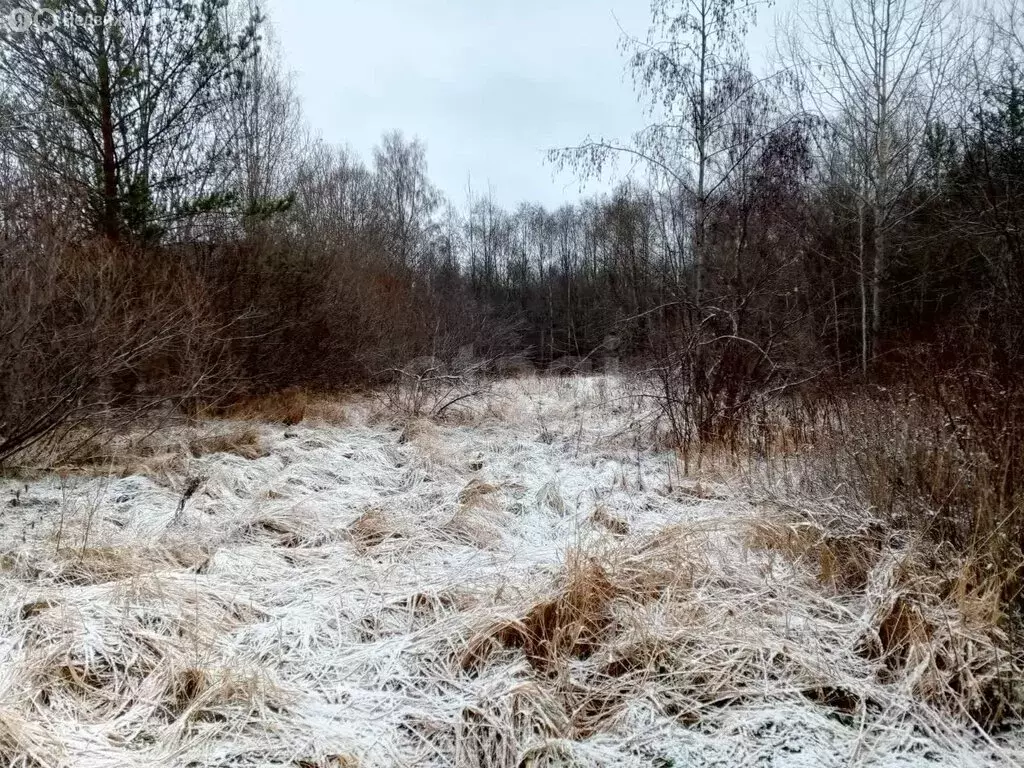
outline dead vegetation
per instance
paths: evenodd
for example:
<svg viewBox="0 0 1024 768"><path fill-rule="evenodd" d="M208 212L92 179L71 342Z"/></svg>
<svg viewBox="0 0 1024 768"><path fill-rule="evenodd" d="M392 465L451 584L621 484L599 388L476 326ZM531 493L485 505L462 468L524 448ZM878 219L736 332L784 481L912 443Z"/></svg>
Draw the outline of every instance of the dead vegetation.
<svg viewBox="0 0 1024 768"><path fill-rule="evenodd" d="M920 707L932 717L992 725L1015 713L1013 687L1021 672L1005 649L1007 639L976 602L961 603L929 579L927 570L911 574L905 558L871 545L868 577L846 585L823 584L820 561L810 556L825 546L820 535L778 539L782 529L756 526L760 536L771 530L771 550L789 558L812 578L781 592L767 590L736 570L724 577L693 549L694 537L675 528L658 533L655 546L618 559L606 551L570 554L553 596L534 603L519 616L489 626L471 637L459 662L474 677L509 653L521 653L534 672L530 696L535 706L524 710L517 688L463 716L476 726L466 743L483 756L498 754L515 740L508 721L495 713L509 707L523 712L524 726L568 742L611 732L639 697L662 715L688 725L709 728L734 709L805 699L819 705L844 724L891 706ZM794 642L780 611L796 599L806 621L812 617L820 637ZM664 542L681 543L682 561L655 554ZM841 609L827 592L839 588L854 602Z"/></svg>
<svg viewBox="0 0 1024 768"><path fill-rule="evenodd" d="M259 427L235 423L226 428L207 424L195 427L185 427L175 424L158 424L148 428L140 427L129 430L90 430L85 434L70 434L65 439L65 447L57 452L31 457L23 454L23 473L30 467L37 467L37 472L52 471L68 475L127 477L133 475L164 477L185 473L190 460L221 453L252 460L267 456L267 451Z"/></svg>
<svg viewBox="0 0 1024 768"><path fill-rule="evenodd" d="M120 716L126 702L137 698L152 718L165 718L170 722L207 713L212 715L223 707L284 705L284 696L273 685L240 671L215 671L207 665L217 665L214 645L220 633L252 618L251 609L224 598L190 588L187 580L159 582L144 578L131 593L133 599L124 603L122 619L115 628L105 620L102 605L91 605L70 594L62 604L23 613L22 628L28 647L21 663L27 665L23 695L43 705L58 706L60 702L76 702L83 717L99 720ZM202 659L207 663L201 668L194 665Z"/></svg>
<svg viewBox="0 0 1024 768"><path fill-rule="evenodd" d="M971 719L991 728L1020 713L1020 659L1013 656L1003 618L999 614L998 594L956 579L951 583L945 573L918 555L893 556L874 572L867 592L869 626L859 650L882 665L879 672L883 680L892 680L915 696L956 717Z"/></svg>
<svg viewBox="0 0 1024 768"><path fill-rule="evenodd" d="M425 418L433 420L464 418L467 408L483 403L487 404L493 391L493 381L484 374L492 364L490 361L474 360L464 355L462 350L449 350L443 357L435 356L419 358L400 368L391 369L383 373L391 380L376 393L385 412L414 419Z"/></svg>
<svg viewBox="0 0 1024 768"><path fill-rule="evenodd" d="M1005 365L998 353L981 348L955 370L941 368L931 354L904 351L892 384L871 386L819 376L806 383L765 388L756 381L742 381L743 397L734 408L729 378L696 382L667 367L652 378L660 393L638 384L655 402L686 468L704 478L710 461L715 471L743 477L749 492L780 508L750 522L742 537L749 548L780 556L812 574L834 594L862 596L889 552L912 555L915 588L891 582L877 631L904 650L894 656L876 649L879 659L907 657L907 644L924 649L930 643L944 649L912 654L899 674L918 674L924 665L936 669L913 687L917 694L952 714L975 719L989 727L1019 715L1024 699L1006 680L1024 665L1024 405L1021 371ZM967 680L948 670L973 663L960 657L984 659L985 673L967 672ZM966 615L988 616L978 641ZM700 363L703 347L695 341L687 353ZM721 363L734 362L724 351Z"/></svg>
<svg viewBox="0 0 1024 768"><path fill-rule="evenodd" d="M744 539L747 547L783 557L800 571L812 574L818 582L862 602L867 627L857 642L857 653L876 663L875 672L880 682L891 683L954 718L964 718L992 727L1020 709L1020 692L1015 683L1022 671L1020 658L1015 658L1005 618L1000 612L999 588L970 568L958 571L964 561L951 556L941 562L935 554L925 556L926 540L886 537L882 523L858 524L834 509L831 515L796 514L791 508L780 514L756 516L745 524Z"/></svg>
<svg viewBox="0 0 1024 768"><path fill-rule="evenodd" d="M626 536L631 531L627 522L611 514L605 506L598 504L595 508L591 516L592 521L603 527L612 533L618 536Z"/></svg>
<svg viewBox="0 0 1024 768"><path fill-rule="evenodd" d="M19 578L37 583L77 586L96 585L132 579L146 574L181 570L197 572L209 562L210 554L201 547L103 547L63 548L54 554L11 558L8 571ZM23 612L31 606L45 605L45 602L27 604Z"/></svg>
<svg viewBox="0 0 1024 768"><path fill-rule="evenodd" d="M640 605L657 600L666 590L688 590L698 572L707 567L696 534L679 528L665 530L639 544L636 549L620 548L591 552L576 551L569 554L556 595L532 605L521 617L499 623L482 631L470 641L461 663L464 669L473 669L486 662L491 653L502 648L521 649L534 668L543 671L572 658L587 659L615 633L615 604L620 601Z"/></svg>
<svg viewBox="0 0 1024 768"><path fill-rule="evenodd" d="M278 514L260 516L243 526L239 534L241 540L269 541L273 546L288 549L307 547L314 547L325 542L329 537L322 527L318 525L315 519L311 520L302 514L300 510L291 510Z"/></svg>
<svg viewBox="0 0 1024 768"><path fill-rule="evenodd" d="M367 551L390 539L402 538L403 534L389 518L386 512L375 507L371 507L363 512L347 529L349 535L362 551Z"/></svg>
<svg viewBox="0 0 1024 768"><path fill-rule="evenodd" d="M494 494L500 490L500 486L484 482L474 478L459 492L458 499L459 504L466 508L481 507L490 507L494 505Z"/></svg>
<svg viewBox="0 0 1024 768"><path fill-rule="evenodd" d="M0 765L23 768L39 768L52 764L56 757L52 742L48 738L43 727L11 709L0 707Z"/></svg>
<svg viewBox="0 0 1024 768"><path fill-rule="evenodd" d="M296 387L289 387L278 392L239 398L228 405L208 408L203 412L206 417L243 421L278 424L289 426L304 424L312 426L340 426L350 422L350 417L345 404L350 397L344 394L321 393Z"/></svg>
<svg viewBox="0 0 1024 768"><path fill-rule="evenodd" d="M745 763L794 743L814 765L868 744L871 759L913 760L919 744L952 765L990 739L978 728L1013 721L1021 693L1001 596L990 589L982 563L956 571L954 561L877 513L853 512L838 500L746 502L703 477L679 477L673 456L637 455L629 444L577 440L579 458L552 458L560 449L537 440L534 422L473 431L411 420L421 426L402 443L392 423L350 427L274 444L275 460L251 463L212 453L186 515L172 514L190 477L178 476L173 491L154 483L78 477L66 496L85 499L55 548L48 524L5 554L2 571L11 599L2 619L18 644L3 703L28 701L77 746L94 733L148 735L113 746L107 764L161 750L222 749L224 764L385 765L401 759L448 765ZM53 736L20 729L24 704L10 704L0 742L22 764L60 764ZM591 392L586 382L531 382L550 428L569 434L577 415L564 401ZM96 521L112 482L156 523L132 531ZM607 398L595 406L604 441ZM25 496L11 512L23 514L39 501Z"/></svg>
<svg viewBox="0 0 1024 768"><path fill-rule="evenodd" d="M225 453L252 460L267 455L263 447L259 430L254 428L246 428L233 431L204 436L195 437L188 442L188 448L193 458L199 458L206 455L218 453Z"/></svg>
<svg viewBox="0 0 1024 768"><path fill-rule="evenodd" d="M883 536L878 527L837 514L830 517L827 525L807 514L801 515L794 509L787 509L778 514L768 513L750 520L744 539L746 547L780 554L791 562L802 565L816 572L819 582L843 592L863 590L867 584L869 575L878 562L884 545Z"/></svg>

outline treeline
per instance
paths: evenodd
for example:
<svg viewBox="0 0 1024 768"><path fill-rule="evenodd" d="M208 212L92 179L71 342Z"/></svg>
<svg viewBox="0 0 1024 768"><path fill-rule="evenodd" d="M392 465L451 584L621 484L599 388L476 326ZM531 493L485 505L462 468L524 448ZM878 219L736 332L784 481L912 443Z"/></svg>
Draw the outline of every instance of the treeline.
<svg viewBox="0 0 1024 768"><path fill-rule="evenodd" d="M60 6L90 22L45 24L0 33L0 211L3 435L9 452L48 430L72 402L80 413L170 398L189 406L293 386L332 388L382 381L416 358L527 358L533 362L631 360L686 377L686 392L702 392L703 434L756 391L817 380L879 381L905 369L984 362L1006 373L1021 368L1023 254L1020 237L1024 119L1018 10L1013 1L977 19L949 0L867 0L802 8L780 42L784 75L755 76L743 50L756 5L719 0L684 5L654 0L649 40L624 41L638 89L652 104L651 123L628 140L596 139L550 154L553 162L589 175L616 163L633 174L612 193L550 211L529 203L507 212L485 195L456 206L429 181L425 147L396 133L386 135L368 162L310 136L259 9L252 0L81 0Z"/></svg>

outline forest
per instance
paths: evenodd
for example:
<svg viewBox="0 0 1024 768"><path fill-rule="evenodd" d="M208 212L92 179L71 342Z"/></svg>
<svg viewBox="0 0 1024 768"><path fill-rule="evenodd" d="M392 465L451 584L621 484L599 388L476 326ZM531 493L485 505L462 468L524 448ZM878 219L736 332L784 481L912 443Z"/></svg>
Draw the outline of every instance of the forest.
<svg viewBox="0 0 1024 768"><path fill-rule="evenodd" d="M745 40L773 7L739 0L653 0L647 37L624 37L617 53L649 117L631 136L586 136L547 152L547 165L609 189L552 209L527 201L509 210L473 188L455 200L430 181L428 146L394 126L369 157L322 140L309 124L269 16L254 0L61 0L25 12L0 4L0 176L0 470L9 481L95 466L125 434L257 413L292 426L320 401L379 396L402 418L444 424L514 380L614 380L643 418L631 450L670 452L687 478L717 467L747 493L822 501L843 520L867 514L873 522L854 536L798 521L757 529L762 549L802 553L824 571L868 573L895 539L915 541L911 581L880 620L879 644L892 676L914 669L914 632L948 644L934 688L918 695L988 735L1020 723L1024 625L1024 5L1014 0L975 5L955 0L805 0L780 27L769 62L754 66ZM928 612L938 606L974 617L971 632L942 634ZM959 675L983 634L998 670ZM0 765L60 764L10 758L6 725L0 728ZM452 764L515 765L512 758L465 758ZM818 699L843 711L848 693L822 693Z"/></svg>

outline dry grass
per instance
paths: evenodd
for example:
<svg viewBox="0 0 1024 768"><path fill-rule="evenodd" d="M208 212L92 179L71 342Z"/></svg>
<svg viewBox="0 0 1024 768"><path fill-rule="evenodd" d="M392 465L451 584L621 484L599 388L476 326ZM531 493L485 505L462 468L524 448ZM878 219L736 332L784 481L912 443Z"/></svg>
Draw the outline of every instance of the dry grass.
<svg viewBox="0 0 1024 768"><path fill-rule="evenodd" d="M219 453L225 453L252 460L268 455L259 430L253 426L233 425L229 428L187 427L166 425L126 432L111 432L103 430L90 430L87 435L69 434L64 438L67 448L39 456L39 460L52 461L54 455L59 457L56 464L44 464L45 470L67 475L128 477L134 475L164 478L186 472L189 460Z"/></svg>
<svg viewBox="0 0 1024 768"><path fill-rule="evenodd" d="M402 538L403 534L389 518L385 511L375 507L371 507L365 511L352 523L348 526L347 531L351 538L363 552L377 546L390 539Z"/></svg>
<svg viewBox="0 0 1024 768"><path fill-rule="evenodd" d="M1011 681L1021 671L1009 650L1010 642L1000 610L999 592L987 578L975 582L971 570L957 572L957 560L942 561L921 555L927 546L920 538L896 548L886 540L881 523L866 526L833 509L830 515L797 514L790 508L779 513L751 518L745 525L744 540L747 548L778 554L801 570L813 574L818 582L863 600L867 628L857 643L858 653L875 663L880 682L891 683L953 717L965 718L991 725L1001 722L1020 703Z"/></svg>
<svg viewBox="0 0 1024 768"><path fill-rule="evenodd" d="M52 765L57 758L52 741L41 724L35 723L12 710L0 706L0 765L22 768L37 768Z"/></svg>
<svg viewBox="0 0 1024 768"><path fill-rule="evenodd" d="M178 570L199 571L209 562L210 554L199 547L90 547L82 549L62 549L55 555L19 559L13 572L23 578L39 582L80 586L102 584L130 579L146 574Z"/></svg>
<svg viewBox="0 0 1024 768"><path fill-rule="evenodd" d="M630 528L627 522L611 514L607 508L603 505L598 504L595 508L591 516L591 520L615 535L620 536L625 536L629 534Z"/></svg>
<svg viewBox="0 0 1024 768"><path fill-rule="evenodd" d="M316 520L311 520L294 509L271 515L262 515L242 527L238 538L244 541L253 540L263 542L269 542L271 546L292 549L304 547L314 547L324 543L329 537Z"/></svg>
<svg viewBox="0 0 1024 768"><path fill-rule="evenodd" d="M120 621L114 626L106 619L104 603L92 604L68 592L66 601L43 610L23 611L22 623L27 645L25 659L30 675L24 679L26 697L45 705L75 702L85 718L98 721L117 715L127 701L136 701L153 717L164 717L170 722L212 714L222 707L285 706L285 695L258 676L228 670L213 672L205 667L216 659L214 647L220 634L251 620L252 610L223 597L197 590L186 579L160 581L150 578L139 580L123 597ZM103 585L96 597L119 594Z"/></svg>
<svg viewBox="0 0 1024 768"><path fill-rule="evenodd" d="M250 460L260 458L267 455L263 446L259 430L255 428L245 428L228 432L192 438L188 443L188 448L192 456L196 458L211 454L220 453L232 454Z"/></svg>
<svg viewBox="0 0 1024 768"><path fill-rule="evenodd" d="M890 558L874 571L867 593L869 608L869 626L860 651L882 663L879 673L886 680L893 680L913 694L956 717L966 717L990 726L1002 722L1020 703L1014 685L1021 672L1008 650L1009 641L998 613L998 594L990 591L976 592L948 582L934 566L921 557L910 554Z"/></svg>
<svg viewBox="0 0 1024 768"><path fill-rule="evenodd" d="M537 422L516 411L519 422L469 430L431 424L429 437L398 442L393 424L324 429L275 442L271 461L245 462L220 453L203 460L204 488L178 516L182 475L169 487L148 480L80 478L66 490L56 483L0 490L20 502L5 511L11 546L3 553L2 649L10 661L0 669L0 764L62 766L81 753L98 766L187 762L227 768L274 764L310 768L404 764L464 768L500 765L751 765L792 758L808 765L1008 766L1023 752L1012 743L994 744L975 725L1014 715L1012 692L1000 693L1019 674L1006 652L1000 610L980 563L952 572L915 540L833 503L752 508L730 489L679 476L673 457L639 452L621 433L636 415L596 404L593 418L581 419L572 399L592 397L594 386L560 381L532 383L537 410L556 443L539 443ZM69 521L50 500L63 500L94 523L86 547L81 514ZM52 540L58 518L64 522L62 549Z"/></svg>
<svg viewBox="0 0 1024 768"><path fill-rule="evenodd" d="M589 553L578 551L570 553L558 591L554 596L534 604L521 617L489 627L471 640L461 662L464 668L471 669L485 663L491 652L503 647L521 649L534 667L544 671L570 658L587 659L614 634L615 617L614 606L618 600L642 605L659 598L665 591L690 588L698 571L707 568L694 534L681 528L672 528L661 532L640 543L635 549L618 548Z"/></svg>
<svg viewBox="0 0 1024 768"><path fill-rule="evenodd" d="M349 396L314 392L298 388L289 388L279 392L243 398L227 406L206 414L208 416L233 420L267 423L276 423L292 426L304 423L313 426L340 426L350 423L351 419L345 404Z"/></svg>
<svg viewBox="0 0 1024 768"><path fill-rule="evenodd" d="M530 662L538 668L547 668L563 657L587 658L592 655L609 629L612 621L611 602L621 594L603 567L591 560L570 566L565 585L556 597L536 604L521 618L492 627L471 643L463 663L465 668L471 668L486 660L488 649L495 645L507 648L521 648Z"/></svg>
<svg viewBox="0 0 1024 768"><path fill-rule="evenodd" d="M280 710L287 707L290 696L258 671L248 672L230 668L209 669L188 667L173 674L165 694L164 707L173 719L186 721L207 718L216 718L218 711L227 708L243 708L259 714L260 709L269 708Z"/></svg>
<svg viewBox="0 0 1024 768"><path fill-rule="evenodd" d="M458 499L459 504L466 508L481 507L492 507L497 503L493 495L500 490L500 486L484 482L474 478L459 492Z"/></svg>
<svg viewBox="0 0 1024 768"><path fill-rule="evenodd" d="M841 591L860 591L866 586L869 574L878 562L883 544L879 531L847 517L836 514L831 517L827 526L810 516L796 514L796 510L789 509L774 515L768 514L750 519L743 541L748 548L777 553L794 563L803 564L816 571L819 581Z"/></svg>
<svg viewBox="0 0 1024 768"><path fill-rule="evenodd" d="M936 375L930 380L914 380L893 389L863 390L842 397L820 395L766 404L762 421L768 432L745 447L751 455L737 458L751 490L769 498L793 501L815 512L772 514L752 522L744 537L749 547L776 553L816 574L819 580L844 594L867 594L876 602L865 652L922 698L954 716L970 718L990 727L1020 714L1024 691L1009 680L1024 664L1024 434L1024 389L1013 377L999 379L979 370ZM869 584L888 558L899 555L901 577L889 579L872 594ZM786 440L772 438L772 431L785 431Z"/></svg>
<svg viewBox="0 0 1024 768"><path fill-rule="evenodd" d="M497 550L502 542L502 532L495 513L496 505L484 498L485 504L468 505L463 504L458 507L448 522L441 528L441 532L454 541L485 550Z"/></svg>
<svg viewBox="0 0 1024 768"><path fill-rule="evenodd" d="M431 420L419 416L406 418L398 417L403 422L399 438L399 444L414 443L427 446L436 443L438 432L437 428ZM394 414L385 415L379 412L375 418L380 421L387 421L396 418Z"/></svg>
<svg viewBox="0 0 1024 768"><path fill-rule="evenodd" d="M546 686L525 682L498 696L489 696L463 708L460 714L455 741L455 766L489 766L542 765L539 747L533 746L530 754L523 756L523 744L538 745L563 738L572 730L562 703Z"/></svg>
<svg viewBox="0 0 1024 768"><path fill-rule="evenodd" d="M23 473L31 468L36 469L28 474L53 471L65 474L126 476L134 474L155 475L181 471L188 452L175 428L155 426L147 429L143 427L130 431L115 431L102 428L79 428L61 435L58 444L48 444L40 451L23 453L17 457Z"/></svg>
<svg viewBox="0 0 1024 768"><path fill-rule="evenodd" d="M963 393L953 385L932 390L895 390L823 404L812 401L781 403L787 419L803 435L800 450L791 455L772 455L750 474L758 487L782 498L828 496L854 514L869 510L890 529L924 537L940 550L948 549L962 554L964 562L980 562L991 580L997 580L1007 614L1024 610L1024 431L1019 414L1024 414L1024 394L1007 383L1005 390L991 391L981 386Z"/></svg>
<svg viewBox="0 0 1024 768"><path fill-rule="evenodd" d="M355 757L351 755L334 754L325 756L321 759L306 759L300 758L293 763L298 768L360 768L360 761Z"/></svg>
<svg viewBox="0 0 1024 768"><path fill-rule="evenodd" d="M416 419L446 420L465 425L474 421L481 404L486 408L493 388L493 382L481 376L479 365L470 365L466 370L446 371L444 365L435 360L418 369L390 371L394 377L394 382L375 393L384 413Z"/></svg>

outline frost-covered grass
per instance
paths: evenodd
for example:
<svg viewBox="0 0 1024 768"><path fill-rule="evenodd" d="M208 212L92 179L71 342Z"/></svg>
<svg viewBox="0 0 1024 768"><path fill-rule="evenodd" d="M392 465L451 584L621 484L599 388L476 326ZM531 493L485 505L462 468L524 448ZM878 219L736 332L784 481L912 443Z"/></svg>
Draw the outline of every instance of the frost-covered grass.
<svg viewBox="0 0 1024 768"><path fill-rule="evenodd" d="M967 701L1006 661L990 623L922 593L904 542L871 550L861 578L838 578L862 561L809 525L743 499L721 476L683 477L675 455L644 449L653 442L642 405L608 377L504 381L492 398L439 424L381 414L371 400L345 404L345 426L258 426L259 453L184 451L155 471L120 478L68 473L5 483L1 490L0 766L452 766L577 765L636 766L995 766L1024 761L1020 735L985 736L970 726ZM856 541L861 521L847 521L841 538Z"/></svg>

